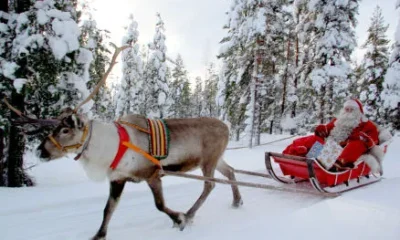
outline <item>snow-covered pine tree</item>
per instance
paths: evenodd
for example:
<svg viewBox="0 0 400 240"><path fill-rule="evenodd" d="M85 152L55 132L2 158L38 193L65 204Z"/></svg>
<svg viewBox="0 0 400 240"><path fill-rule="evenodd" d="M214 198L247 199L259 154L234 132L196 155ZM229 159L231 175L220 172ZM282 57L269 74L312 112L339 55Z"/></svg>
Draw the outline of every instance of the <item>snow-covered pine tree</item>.
<svg viewBox="0 0 400 240"><path fill-rule="evenodd" d="M382 110L384 118L386 121L385 123L389 125L393 129L400 130L400 22L399 20L396 30L394 48L389 60L389 67L385 76L383 84L383 90L381 94L381 98L383 103L383 110ZM400 8L400 0L397 0L396 4L396 8Z"/></svg>
<svg viewBox="0 0 400 240"><path fill-rule="evenodd" d="M148 65L150 53L150 50L148 44L145 44L141 46L140 51L140 57L142 60L142 67L143 71L142 78L142 85L140 89L141 91L141 97L140 101L141 103L139 106L139 114L145 116L146 116L148 111L147 112L148 99L145 93L149 91L149 88L146 82L148 78L148 73L149 73L148 69Z"/></svg>
<svg viewBox="0 0 400 240"><path fill-rule="evenodd" d="M202 98L204 102L204 106L203 113L205 116L212 117L218 117L218 111L216 103L217 90L218 80L219 82L218 76L215 69L215 65L212 63L210 63L207 69L206 79L205 80L203 92L202 94L203 96Z"/></svg>
<svg viewBox="0 0 400 240"><path fill-rule="evenodd" d="M386 36L386 32L389 26L390 25L385 25L381 8L377 6L371 18L371 24L368 30L368 38L362 47L366 49L366 52L360 70L362 74L358 82L360 95L359 98L364 104L365 113L368 118L380 124L384 122L379 110L382 105L382 102L380 96L383 89L383 83L387 68L388 58L388 47L389 41Z"/></svg>
<svg viewBox="0 0 400 240"><path fill-rule="evenodd" d="M233 2L228 15L229 22L226 26L228 30L228 36L223 39L220 53L220 57L224 59L225 64L225 86L241 91L230 96L241 96L246 107L245 115L247 119L244 123L246 127L245 133L249 136L249 145L251 148L254 134L257 145L259 143L261 131L268 124L270 126L274 124L272 116L276 108L280 104L275 101L283 98L276 95L279 91L275 88L279 66L284 58L282 48L284 40L285 22L285 14L283 7L287 1L255 1L237 0ZM234 102L227 99L223 102L227 104ZM240 104L235 106L241 108ZM229 82L236 82L234 85ZM236 83L240 85L235 87Z"/></svg>
<svg viewBox="0 0 400 240"><path fill-rule="evenodd" d="M249 47L245 45L246 41L246 37L240 35L240 28L245 22L245 2L242 0L236 0L231 3L229 11L227 13L227 21L223 28L227 30L227 34L221 41L221 46L219 52L218 58L222 59L223 63L222 72L220 75L225 84L220 86L225 88L217 90L224 95L224 110L226 113L226 120L230 122L232 131L233 132L237 133L237 137L244 129L245 123L245 109L249 102L249 86L251 75L253 60L253 52L243 50ZM238 104L238 95L241 99L245 99L242 104ZM250 130L254 126L252 121L249 126ZM238 116L244 116L241 118Z"/></svg>
<svg viewBox="0 0 400 240"><path fill-rule="evenodd" d="M10 74L12 75L14 71L13 69L16 68L15 63L11 62L11 54L10 47L12 42L13 36L10 31L8 24L10 17L8 1L1 1L0 4L0 98L2 99L4 93L11 93L13 89L12 81L8 80L8 78L13 76L7 76ZM0 186L6 186L8 182L8 177L6 172L7 166L8 150L7 152L9 141L9 132L10 122L8 121L9 113L8 109L3 105L5 104L0 104Z"/></svg>
<svg viewBox="0 0 400 240"><path fill-rule="evenodd" d="M146 67L146 77L144 85L144 91L146 110L146 115L149 117L163 118L168 117L169 112L169 108L172 103L172 99L170 97L169 88L168 69L166 61L166 53L167 49L165 43L166 38L165 33L164 23L159 13L157 13L156 31L153 40L154 41L148 45L151 51Z"/></svg>
<svg viewBox="0 0 400 240"><path fill-rule="evenodd" d="M63 1L44 0L33 3L29 1L19 0L15 2L15 9L9 9L7 16L7 22L2 29L7 29L1 33L13 39L12 43L1 54L4 59L1 64L1 74L7 85L7 91L2 91L10 101L12 105L29 115L35 115L39 117L50 117L58 114L61 108L72 105L87 93L86 83L88 79L88 71L92 55L89 51L80 47L79 40L79 28L74 18L75 11L71 13L57 7L65 7L70 10L75 6L74 1L64 4L59 3ZM17 187L33 184L24 174L22 156L25 149L24 139L19 128L13 127L5 128L6 137L6 145L9 145L8 152L3 155L3 159L6 163L2 173L2 185ZM9 116L7 110L4 116ZM12 112L11 117L17 117ZM12 84L13 88L8 87Z"/></svg>
<svg viewBox="0 0 400 240"><path fill-rule="evenodd" d="M82 19L79 23L81 31L80 41L83 46L87 49L91 51L93 55L93 60L90 66L89 71L90 79L87 84L88 89L92 91L95 86L101 79L105 72L106 66L110 60L109 56L111 52L108 47L109 32L106 30L102 30L97 27L97 23L92 17L91 13L93 10L89 7L87 3L83 3L82 10ZM93 101L93 106L90 112L95 116L102 119L104 114L107 110L106 109L105 101L102 100L107 97L106 88L100 88L99 92L94 96Z"/></svg>
<svg viewBox="0 0 400 240"><path fill-rule="evenodd" d="M313 42L313 32L312 15L309 13L307 5L310 0L294 0L294 19L296 26L295 61L295 68L294 85L298 100L294 106L292 116L295 116L299 131L302 132L309 130L309 126L314 124L317 118L315 107L316 97L315 91L312 85L311 73L314 66L315 46Z"/></svg>
<svg viewBox="0 0 400 240"><path fill-rule="evenodd" d="M143 93L142 89L143 85L143 68L142 61L140 56L138 40L139 33L137 29L138 23L134 20L133 15L129 15L129 21L130 21L129 25L126 29L126 33L122 40L122 44L125 45L127 44L131 46L131 48L127 49L122 52L122 60L123 64L122 71L122 77L120 85L120 90L118 91L117 102L117 107L116 116L119 117L125 114L129 114L134 113L139 114L140 110L139 108L143 99Z"/></svg>
<svg viewBox="0 0 400 240"><path fill-rule="evenodd" d="M188 78L181 55L178 55L176 59L174 68L172 70L172 76L170 90L173 103L170 108L170 116L181 118L186 118L192 116L191 110L191 103L190 101L191 97L190 88L190 84Z"/></svg>
<svg viewBox="0 0 400 240"><path fill-rule="evenodd" d="M295 24L293 14L283 10L287 8L283 8L282 12L283 16L284 24L284 28L283 35L281 39L283 47L285 48L280 51L284 53L280 61L278 61L279 73L280 71L278 82L281 82L282 90L282 98L279 109L279 113L280 113L278 121L281 123L280 126L281 130L290 130L292 134L297 128L295 121L296 112L295 111L295 106L296 108L298 98L296 94L297 81L294 67L296 59L295 60L296 47L298 43L296 38L295 29Z"/></svg>
<svg viewBox="0 0 400 240"><path fill-rule="evenodd" d="M308 24L308 29L312 28L311 32L313 40L309 43L316 48L315 57L311 59L313 67L311 75L312 85L317 92L318 98L317 105L318 117L321 122L325 122L331 119L333 115L340 107L346 95L345 94L349 84L348 78L351 73L350 60L350 56L356 45L354 29L356 24L356 15L358 12L358 0L333 0L331 1L309 1L307 5L307 11L310 16Z"/></svg>
<svg viewBox="0 0 400 240"><path fill-rule="evenodd" d="M203 112L203 107L204 103L202 98L203 86L202 80L201 77L197 76L195 80L195 86L191 99L192 99L191 104L192 108L191 112L193 117L198 117L202 116Z"/></svg>
<svg viewBox="0 0 400 240"><path fill-rule="evenodd" d="M105 120L106 121L113 121L116 117L115 113L116 107L116 105L114 99L115 89L116 87L113 83L110 87L106 86L102 87L104 88L102 99L103 102L102 107L105 109L102 109L102 113L101 118Z"/></svg>

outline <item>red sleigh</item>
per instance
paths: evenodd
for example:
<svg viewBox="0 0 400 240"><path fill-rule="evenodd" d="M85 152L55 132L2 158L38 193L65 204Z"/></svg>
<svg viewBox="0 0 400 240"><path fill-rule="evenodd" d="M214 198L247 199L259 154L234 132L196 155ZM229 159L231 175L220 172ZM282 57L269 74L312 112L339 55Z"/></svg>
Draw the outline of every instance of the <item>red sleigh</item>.
<svg viewBox="0 0 400 240"><path fill-rule="evenodd" d="M280 154L281 153L265 152L265 159L266 167L271 177L276 181L287 184L294 184L300 182L307 181L307 179L316 190L325 194L335 194L344 192L352 189L361 187L379 181L383 177L379 174L372 174L370 169L366 163L362 162L358 162L353 169L336 172L328 171L319 163L317 159ZM385 154L390 141L386 141L380 145L380 146ZM272 164L273 160L278 165L283 175L277 173Z"/></svg>

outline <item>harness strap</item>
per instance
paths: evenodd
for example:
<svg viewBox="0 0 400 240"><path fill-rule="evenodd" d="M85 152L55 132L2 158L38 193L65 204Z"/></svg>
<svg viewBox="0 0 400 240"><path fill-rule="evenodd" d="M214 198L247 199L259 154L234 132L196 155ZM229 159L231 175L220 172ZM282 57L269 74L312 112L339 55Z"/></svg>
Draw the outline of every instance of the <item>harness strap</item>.
<svg viewBox="0 0 400 240"><path fill-rule="evenodd" d="M135 124L125 121L118 120L117 122L121 124L123 124L134 128L140 131L145 133L150 134L150 131Z"/></svg>
<svg viewBox="0 0 400 240"><path fill-rule="evenodd" d="M126 130L120 123L126 124L123 122L115 122L115 124L118 130L119 138L120 138L118 151L113 161L110 166L110 168L114 170L116 168L123 156L126 152L128 148L140 154L157 166L160 170L162 167L159 161L155 158L142 149L135 145L130 142L130 139L128 134Z"/></svg>
<svg viewBox="0 0 400 240"><path fill-rule="evenodd" d="M91 139L92 134L93 120L91 120L89 124L89 129L88 133L86 133L84 131L84 133L81 140L82 141L87 134L89 134L89 136L87 136L87 139L85 143L83 144L81 152L76 155L74 159L75 160L79 160L79 159L83 153L87 148Z"/></svg>
<svg viewBox="0 0 400 240"><path fill-rule="evenodd" d="M114 123L117 128L119 136L119 145L118 150L114 159L110 166L110 168L114 170L117 166L125 153L128 147L123 144L125 142L129 142L130 140L129 136L126 130L122 125L117 122L114 122Z"/></svg>
<svg viewBox="0 0 400 240"><path fill-rule="evenodd" d="M81 138L80 142L76 144L66 146L62 146L52 135L49 135L48 137L52 143L56 146L56 148L63 152L67 152L67 150L72 149L77 149L81 147L85 141L86 138L88 133L88 128L87 124L84 128L84 131Z"/></svg>
<svg viewBox="0 0 400 240"><path fill-rule="evenodd" d="M159 160L158 160L140 148L133 144L129 142L123 142L122 144L127 147L136 152L142 155L157 166L160 169L162 169L162 167Z"/></svg>

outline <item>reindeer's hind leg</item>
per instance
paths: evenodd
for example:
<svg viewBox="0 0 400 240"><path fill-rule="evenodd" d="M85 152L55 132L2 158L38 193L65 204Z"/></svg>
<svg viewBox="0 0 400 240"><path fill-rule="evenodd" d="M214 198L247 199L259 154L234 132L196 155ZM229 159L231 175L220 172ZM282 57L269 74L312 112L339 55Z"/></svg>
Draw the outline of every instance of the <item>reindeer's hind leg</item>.
<svg viewBox="0 0 400 240"><path fill-rule="evenodd" d="M107 231L108 224L115 209L119 201L120 197L125 185L125 181L112 181L114 182L110 182L110 191L108 200L106 206L104 210L103 220L101 225L98 231L94 237L93 236L92 240L98 240L105 239L105 238Z"/></svg>
<svg viewBox="0 0 400 240"><path fill-rule="evenodd" d="M234 169L230 166L222 159L218 162L217 168L216 168L219 172L230 180L232 181L236 181L235 175L234 173ZM236 208L240 207L243 203L241 195L237 186L238 185L231 185L233 194L233 201L232 206Z"/></svg>
<svg viewBox="0 0 400 240"><path fill-rule="evenodd" d="M158 176L154 176L147 180L147 182L153 194L156 206L158 210L163 212L167 214L173 221L174 222L174 226L177 225L182 230L183 230L186 224L186 219L184 214L179 212L176 212L170 209L165 206L165 203L162 190L162 182L160 177Z"/></svg>
<svg viewBox="0 0 400 240"><path fill-rule="evenodd" d="M202 205L204 203L208 196L215 186L215 183L213 182L206 182L208 181L204 182L204 186L202 194L200 196L191 208L187 211L186 216L187 219L190 220L193 218L196 212ZM215 165L213 166L203 166L202 169L203 175L206 177L213 177L214 175L215 169Z"/></svg>

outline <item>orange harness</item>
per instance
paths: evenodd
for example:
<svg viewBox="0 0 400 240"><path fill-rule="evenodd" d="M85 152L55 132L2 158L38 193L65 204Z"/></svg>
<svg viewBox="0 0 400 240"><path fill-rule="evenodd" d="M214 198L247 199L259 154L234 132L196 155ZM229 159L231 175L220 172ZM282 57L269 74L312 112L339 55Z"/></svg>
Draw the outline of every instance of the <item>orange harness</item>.
<svg viewBox="0 0 400 240"><path fill-rule="evenodd" d="M157 166L160 170L162 167L159 160L158 160L139 147L131 143L130 140L129 135L126 130L121 124L125 124L129 126L133 127L141 131L149 134L149 131L131 123L122 121L117 121L119 122L114 122L117 128L120 140L118 150L114 159L110 166L110 168L114 170L118 165L128 148L142 155L147 159Z"/></svg>

